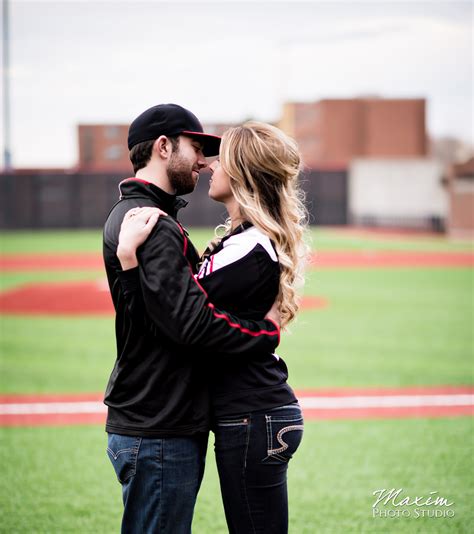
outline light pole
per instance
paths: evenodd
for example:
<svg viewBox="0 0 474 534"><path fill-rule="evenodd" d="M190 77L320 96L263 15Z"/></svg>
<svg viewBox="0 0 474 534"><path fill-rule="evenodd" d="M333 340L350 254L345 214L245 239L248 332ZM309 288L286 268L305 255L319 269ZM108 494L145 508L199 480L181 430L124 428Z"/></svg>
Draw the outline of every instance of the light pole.
<svg viewBox="0 0 474 534"><path fill-rule="evenodd" d="M10 72L9 65L9 9L8 0L2 0L2 22L3 44L3 65L2 74L3 96L3 123L4 137L3 158L5 171L8 171L12 169L11 153L10 146L10 97L9 76Z"/></svg>

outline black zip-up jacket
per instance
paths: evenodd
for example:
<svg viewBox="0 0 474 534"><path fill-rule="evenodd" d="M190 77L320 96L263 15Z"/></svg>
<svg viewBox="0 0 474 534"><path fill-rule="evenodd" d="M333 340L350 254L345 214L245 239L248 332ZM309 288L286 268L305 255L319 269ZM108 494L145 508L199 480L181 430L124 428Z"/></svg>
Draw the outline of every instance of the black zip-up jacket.
<svg viewBox="0 0 474 534"><path fill-rule="evenodd" d="M108 407L106 430L114 433L147 437L185 436L209 430L209 395L207 381L198 353L206 349L229 355L259 351L273 352L279 342L279 328L271 321L242 320L216 308L193 275L200 257L176 219L177 211L187 203L183 200L168 194L151 183L133 178L120 183L120 200L111 210L104 228L104 258L108 280L116 313L117 359L106 390L104 402ZM137 251L141 292L147 318L161 334L156 336L145 319L141 325L131 319L124 297L124 289L119 280L121 269L116 253L121 223L126 212L136 206L159 207L170 215L160 218L147 240Z"/></svg>

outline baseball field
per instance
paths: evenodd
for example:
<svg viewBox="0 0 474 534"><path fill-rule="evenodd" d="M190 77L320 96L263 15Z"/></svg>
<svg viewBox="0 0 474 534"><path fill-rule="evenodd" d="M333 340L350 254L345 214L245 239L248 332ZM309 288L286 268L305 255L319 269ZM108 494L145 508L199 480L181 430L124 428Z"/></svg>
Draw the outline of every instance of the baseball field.
<svg viewBox="0 0 474 534"><path fill-rule="evenodd" d="M470 533L474 531L474 414L473 282L474 253L472 243L451 241L439 235L332 228L312 230L313 255L308 269L301 314L289 333L283 335L278 353L288 363L291 385L299 392L306 419L304 439L289 468L290 532L295 534L398 533ZM0 356L1 510L0 533L119 533L121 512L121 490L106 454L105 413L101 398L115 359L114 319L102 264L100 231L1 232L0 293ZM198 534L224 534L226 530L213 454L213 439L211 434L206 472L196 509L193 531ZM201 251L213 231L201 229L190 234Z"/></svg>

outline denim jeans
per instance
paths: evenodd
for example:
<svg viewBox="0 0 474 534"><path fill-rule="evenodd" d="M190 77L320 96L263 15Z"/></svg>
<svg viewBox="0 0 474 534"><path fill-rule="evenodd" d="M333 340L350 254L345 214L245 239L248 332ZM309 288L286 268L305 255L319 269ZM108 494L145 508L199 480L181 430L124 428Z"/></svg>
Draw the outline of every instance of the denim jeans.
<svg viewBox="0 0 474 534"><path fill-rule="evenodd" d="M122 534L190 534L195 502L204 471L205 456L207 448L207 434L198 437L155 439L109 434L107 452L122 488L124 511L122 521Z"/></svg>
<svg viewBox="0 0 474 534"><path fill-rule="evenodd" d="M303 420L301 408L295 403L287 406L218 419L214 425L216 458L227 525L231 534L283 534L288 532L287 470L289 461L301 442L303 431Z"/></svg>

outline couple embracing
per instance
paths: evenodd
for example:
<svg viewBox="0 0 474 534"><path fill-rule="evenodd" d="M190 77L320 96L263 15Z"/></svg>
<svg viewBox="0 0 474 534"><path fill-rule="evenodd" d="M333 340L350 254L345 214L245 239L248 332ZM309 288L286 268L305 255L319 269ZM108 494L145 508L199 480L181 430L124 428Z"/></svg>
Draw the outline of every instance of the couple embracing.
<svg viewBox="0 0 474 534"><path fill-rule="evenodd" d="M107 451L123 489L122 533L188 534L191 530L192 514L203 474L209 431L214 432L216 461L229 533L286 533L288 529L287 467L303 436L303 417L298 401L287 382L288 372L285 362L275 352L282 329L294 318L298 308L296 288L301 279L306 250L303 241L305 213L297 180L301 164L296 143L275 127L252 121L226 131L222 138L204 133L200 121L189 111L175 104L161 104L144 111L129 127L128 146L135 176L120 182L120 198L110 212L104 228L104 257L108 280L116 312L117 357L106 391L108 447ZM228 214L222 238L215 238L201 258L178 220L178 210L187 204L180 196L193 192L202 169L210 168L209 198L224 204ZM217 156L210 164L206 158Z"/></svg>

